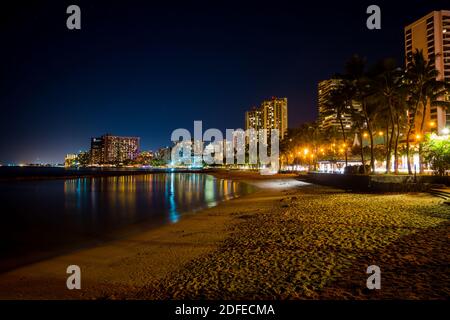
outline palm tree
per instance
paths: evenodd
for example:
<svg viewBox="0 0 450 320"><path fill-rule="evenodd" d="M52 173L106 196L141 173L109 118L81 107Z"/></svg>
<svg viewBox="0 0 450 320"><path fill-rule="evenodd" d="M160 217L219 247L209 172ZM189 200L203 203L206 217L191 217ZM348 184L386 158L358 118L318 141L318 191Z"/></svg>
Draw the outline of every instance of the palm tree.
<svg viewBox="0 0 450 320"><path fill-rule="evenodd" d="M352 87L353 96L353 100L357 101L360 109L351 113L357 117L362 117L363 124L368 131L370 146L370 165L373 173L375 169L374 138L373 140L374 132L374 127L379 111L379 106L377 97L374 95L375 87L373 82L372 75L366 72L366 60L355 54L346 64L346 72L345 76L347 80Z"/></svg>
<svg viewBox="0 0 450 320"><path fill-rule="evenodd" d="M345 83L341 78L341 85L335 89L329 92L328 96L326 98L326 104L325 102L326 109L324 113L325 116L331 116L335 117L338 121L340 125L340 129L343 140L344 147L345 161L345 167L348 163L347 144L347 134L348 128L344 128L343 118L345 115L349 115L351 113L353 93L352 88Z"/></svg>
<svg viewBox="0 0 450 320"><path fill-rule="evenodd" d="M285 139L282 140L280 144L280 152L283 158L289 162L289 159L296 160L294 159L301 160L298 153L301 148L308 148L308 152L311 151L311 154L317 154L317 150L319 145L323 140L323 133L321 133L318 127L317 123L305 123L298 126L300 127L288 129L288 133ZM315 170L317 166L317 159L314 157L312 162L310 156L305 163L312 164Z"/></svg>
<svg viewBox="0 0 450 320"><path fill-rule="evenodd" d="M408 90L407 86L403 85L404 80L402 80L402 83L398 89L398 99L395 100L395 106L393 110L393 114L395 123L396 130L394 144L394 170L395 174L398 174L399 160L399 147L400 137L404 131L407 126L408 120L407 115L407 111L409 107L409 102L407 98L408 94Z"/></svg>
<svg viewBox="0 0 450 320"><path fill-rule="evenodd" d="M406 138L407 144L407 150L408 171L410 175L412 172L410 157L410 137L413 129L415 129L416 134L422 135L428 107L433 105L448 106L450 103L438 99L443 96L446 91L445 82L437 80L438 75L439 75L432 61L425 59L422 50L416 50L413 54L411 63L406 70L406 74L407 84L409 88L409 98L411 109L409 113L410 117L410 121L408 125ZM419 115L420 127L416 129L416 119ZM422 148L420 143L419 148L419 157L422 159ZM420 161L420 171L423 172L422 160Z"/></svg>
<svg viewBox="0 0 450 320"><path fill-rule="evenodd" d="M403 73L400 67L398 67L393 59L388 58L381 61L374 67L374 83L375 95L379 97L381 105L381 118L387 118L389 121L383 121L386 131L386 155L385 153L386 161L386 173L390 173L391 164L391 160L394 138L396 136L396 147L398 143L398 134L396 135L396 107L399 103L401 87L402 87L402 77ZM384 114L387 117L383 117L383 112ZM393 148L396 150L397 147Z"/></svg>
<svg viewBox="0 0 450 320"><path fill-rule="evenodd" d="M366 173L364 150L364 141L363 141L365 134L364 132L365 128L365 119L359 109L353 107L350 109L350 113L353 124L353 131L354 131L359 142L359 152L361 160L363 170L363 174L367 174Z"/></svg>

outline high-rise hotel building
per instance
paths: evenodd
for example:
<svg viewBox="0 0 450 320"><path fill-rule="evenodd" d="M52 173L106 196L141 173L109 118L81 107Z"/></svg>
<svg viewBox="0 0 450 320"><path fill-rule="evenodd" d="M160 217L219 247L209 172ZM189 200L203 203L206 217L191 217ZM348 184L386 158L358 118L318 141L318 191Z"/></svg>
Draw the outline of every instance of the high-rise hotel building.
<svg viewBox="0 0 450 320"><path fill-rule="evenodd" d="M263 129L278 129L279 133L280 141L286 136L288 127L288 121L287 98L282 98L272 97L271 99L263 101L260 108L254 108L250 111L246 111L246 130L252 128L256 130Z"/></svg>
<svg viewBox="0 0 450 320"><path fill-rule="evenodd" d="M138 156L140 139L139 137L123 137L106 134L100 137L91 138L91 158L90 160L91 164L110 164L121 163L127 160L134 160Z"/></svg>
<svg viewBox="0 0 450 320"><path fill-rule="evenodd" d="M247 111L245 115L246 126L246 130L252 128L256 130L263 128L263 113L261 109L256 107L253 107L251 111Z"/></svg>
<svg viewBox="0 0 450 320"><path fill-rule="evenodd" d="M318 123L320 130L325 131L329 130L333 128L338 131L341 131L341 125L339 120L336 114L328 114L328 102L329 96L334 90L338 90L343 84L343 79L327 79L319 82L318 87ZM346 132L350 132L352 128L352 121L351 116L350 112L346 112L341 115L342 123ZM352 106L347 107L350 109L352 107L353 109L360 110L360 105L353 101Z"/></svg>
<svg viewBox="0 0 450 320"><path fill-rule="evenodd" d="M425 58L432 62L439 74L437 79L450 82L450 10L434 11L405 27L405 52L406 68L412 63L412 56L416 49L423 51ZM426 127L425 129L428 133L432 128L436 128L440 133L446 126L450 126L450 110L445 110L445 108L438 106L430 106L426 115ZM441 99L449 99L448 95Z"/></svg>

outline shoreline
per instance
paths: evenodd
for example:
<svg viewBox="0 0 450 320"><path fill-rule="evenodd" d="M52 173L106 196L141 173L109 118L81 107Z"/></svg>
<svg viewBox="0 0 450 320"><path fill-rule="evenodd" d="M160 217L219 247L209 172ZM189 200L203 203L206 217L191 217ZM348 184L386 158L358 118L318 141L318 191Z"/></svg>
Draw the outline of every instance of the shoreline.
<svg viewBox="0 0 450 320"><path fill-rule="evenodd" d="M43 168L37 167L6 167L4 168L11 168L6 170L22 170L25 172L17 172L13 173L3 172L0 168L0 182L32 181L55 180L61 179L63 180L89 178L100 178L135 175L155 174L166 173L206 173L208 170L192 169L180 169L160 168L100 168L102 167L95 168L69 169L58 167ZM47 173L31 174L32 170L47 170ZM54 173L59 170L58 174Z"/></svg>
<svg viewBox="0 0 450 320"><path fill-rule="evenodd" d="M0 299L113 299L188 300L195 299L234 300L238 299L263 300L294 299L448 299L450 295L450 276L446 270L450 262L450 248L447 243L450 230L450 210L441 200L425 193L384 194L348 193L340 189L309 184L288 175L262 176L256 173L219 171L213 174L217 178L224 178L253 184L260 189L245 196L222 202L218 206L197 212L173 224L93 248L75 252L11 271L0 275ZM379 265L382 271L382 290L371 291L366 288L366 267L373 264ZM66 290L65 283L67 276L65 270L71 263L81 266L81 290Z"/></svg>
<svg viewBox="0 0 450 320"><path fill-rule="evenodd" d="M220 179L228 179L253 184L258 188L255 192L222 202L216 206L198 211L194 214L188 213L177 223L158 227L132 235L123 239L115 240L88 248L84 248L17 268L0 274L0 299L86 299L113 298L119 295L127 297L134 296L144 284L156 283L173 272L177 271L190 261L195 258L213 251L228 235L233 225L240 222L239 212L253 211L266 204L272 205L274 200L270 197L279 195L279 191L258 187L258 183L269 178L255 177L255 173L245 173L231 178L227 172L204 172ZM66 267L73 264L80 266L82 274L82 290L67 290L65 284L67 278ZM268 179L287 179L293 176L279 175Z"/></svg>
<svg viewBox="0 0 450 320"><path fill-rule="evenodd" d="M100 236L84 237L80 237L76 243L68 244L61 246L50 248L43 248L34 252L27 252L23 255L7 257L0 263L0 275L7 272L15 270L22 267L43 261L49 260L55 257L77 251L84 250L103 245L134 236L143 232L146 232L160 228L166 225L170 225L170 223L160 223L151 220L145 221L115 230L109 232ZM180 218L184 219L192 215L197 214L209 209L208 204L204 204L189 211L180 212ZM228 199L222 199L218 204L235 199L243 197L255 192L259 189L254 186L253 190L248 193L244 192L234 197L228 196ZM219 180L232 180L222 174L212 172L203 172L201 173L209 175ZM153 172L159 174L164 172ZM185 173L184 171L174 173ZM198 174L200 172L189 172ZM29 179L20 181L31 181ZM247 183L241 180L240 183ZM145 174L152 174L152 172ZM109 174L107 177L111 177Z"/></svg>
<svg viewBox="0 0 450 320"><path fill-rule="evenodd" d="M53 180L64 180L88 178L102 178L124 176L169 173L199 173L208 174L225 179L231 174L235 180L242 180L246 178L241 176L248 172L248 179L253 180L258 179L256 174L260 172L256 169L243 171L239 169L216 168L200 169L168 168L162 168L158 167L150 168L115 168L103 167L81 168L77 169L73 168L55 167L18 167L11 167L0 167L0 182L32 181ZM292 176L299 175L296 173L285 172L276 174L278 177L287 175ZM46 170L49 172L42 172L38 174L32 174L33 170ZM9 170L23 170L23 172L1 172ZM262 179L270 179L271 176L264 175ZM59 170L58 174L54 173Z"/></svg>

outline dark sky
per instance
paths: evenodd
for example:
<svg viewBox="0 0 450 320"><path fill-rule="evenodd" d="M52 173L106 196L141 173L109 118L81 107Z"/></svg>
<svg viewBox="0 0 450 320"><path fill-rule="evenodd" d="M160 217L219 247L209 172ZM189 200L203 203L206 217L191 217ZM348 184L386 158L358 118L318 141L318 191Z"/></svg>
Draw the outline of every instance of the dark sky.
<svg viewBox="0 0 450 320"><path fill-rule="evenodd" d="M289 126L293 127L316 118L316 82L341 71L346 60L356 52L373 61L390 55L403 64L403 26L433 10L450 9L450 1L313 1L309 3L298 1L165 1L42 1L30 3L19 1L11 9L2 4L0 23L0 105L2 117L0 128L0 163L18 162L62 162L65 154L89 149L90 137L108 133L141 136L141 150L155 149L168 144L172 130L182 127L193 131L193 120L203 120L203 128L243 128L245 110L271 96L288 97ZM82 14L82 30L74 31L66 29L66 7L71 4L80 5ZM374 31L366 29L366 7L377 3L382 9L382 29Z"/></svg>

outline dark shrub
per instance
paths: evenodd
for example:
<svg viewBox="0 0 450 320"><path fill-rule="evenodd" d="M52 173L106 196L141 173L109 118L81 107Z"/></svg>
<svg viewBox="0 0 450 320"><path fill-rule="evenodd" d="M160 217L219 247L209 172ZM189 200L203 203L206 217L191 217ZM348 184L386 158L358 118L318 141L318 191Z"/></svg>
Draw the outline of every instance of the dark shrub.
<svg viewBox="0 0 450 320"><path fill-rule="evenodd" d="M355 165L356 166L346 166L344 169L344 174L358 174L359 166Z"/></svg>

